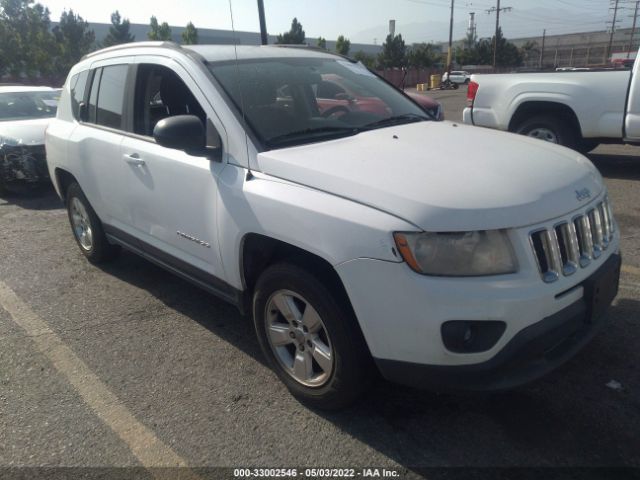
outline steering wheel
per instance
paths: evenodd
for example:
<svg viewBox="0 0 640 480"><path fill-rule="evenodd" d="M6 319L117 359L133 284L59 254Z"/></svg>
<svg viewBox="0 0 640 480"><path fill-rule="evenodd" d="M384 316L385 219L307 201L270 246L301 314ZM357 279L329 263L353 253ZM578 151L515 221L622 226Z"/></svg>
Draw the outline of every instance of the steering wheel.
<svg viewBox="0 0 640 480"><path fill-rule="evenodd" d="M349 113L349 109L343 106L334 106L324 111L321 115L324 118L328 118L334 115L339 114L343 115Z"/></svg>

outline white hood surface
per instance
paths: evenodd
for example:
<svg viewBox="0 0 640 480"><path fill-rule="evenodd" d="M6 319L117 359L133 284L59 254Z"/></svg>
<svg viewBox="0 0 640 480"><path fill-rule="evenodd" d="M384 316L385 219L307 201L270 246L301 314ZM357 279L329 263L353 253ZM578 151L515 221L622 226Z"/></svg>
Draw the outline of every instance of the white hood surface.
<svg viewBox="0 0 640 480"><path fill-rule="evenodd" d="M539 140L508 133L445 122L420 122L379 129L340 139L260 153L258 159L260 170L267 174L347 198L389 213L408 221L426 231L455 231L511 228L540 223L566 214L581 207L600 194L604 188L602 178L591 162L577 152ZM579 201L576 190L590 190L590 199Z"/></svg>
<svg viewBox="0 0 640 480"><path fill-rule="evenodd" d="M44 144L44 136L45 130L52 118L42 118L38 119L5 121L0 122L0 138L8 138L20 141L24 145L39 145Z"/></svg>

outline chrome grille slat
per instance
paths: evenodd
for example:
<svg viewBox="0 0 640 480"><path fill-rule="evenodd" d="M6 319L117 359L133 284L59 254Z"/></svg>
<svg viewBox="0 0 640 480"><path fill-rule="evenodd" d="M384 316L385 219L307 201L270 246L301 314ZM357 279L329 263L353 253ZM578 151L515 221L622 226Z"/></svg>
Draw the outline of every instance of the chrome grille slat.
<svg viewBox="0 0 640 480"><path fill-rule="evenodd" d="M560 245L565 253L565 258L563 258L563 266L562 271L565 276L573 275L577 270L579 259L579 248L575 231L575 225L571 222L566 222L556 226L556 233Z"/></svg>
<svg viewBox="0 0 640 480"><path fill-rule="evenodd" d="M607 248L610 241L612 237L611 228L611 223L607 207L606 209L605 201L599 204L598 208L603 221L602 221L604 236L604 248Z"/></svg>
<svg viewBox="0 0 640 480"><path fill-rule="evenodd" d="M616 227L613 215L611 208L611 205L608 199L609 198L605 198L605 208L607 212L607 216L609 220L610 230L612 236L616 232Z"/></svg>
<svg viewBox="0 0 640 480"><path fill-rule="evenodd" d="M595 209L591 209L587 214L591 225L593 244L593 257L598 258L601 254L603 250L603 232L602 228L601 221L597 208Z"/></svg>
<svg viewBox="0 0 640 480"><path fill-rule="evenodd" d="M582 254L587 261L588 259L587 266L594 257L593 253L594 251L594 246L593 242L592 233L591 223L588 215L584 215L579 218L580 226L580 231L582 242Z"/></svg>
<svg viewBox="0 0 640 480"><path fill-rule="evenodd" d="M555 225L538 229L530 233L530 242L536 258L538 267L543 280L547 283L556 282L561 276L569 276L575 273L578 269L587 267L591 262L599 258L612 241L615 229L615 224L608 199L606 197L602 202L569 220L561 222Z"/></svg>

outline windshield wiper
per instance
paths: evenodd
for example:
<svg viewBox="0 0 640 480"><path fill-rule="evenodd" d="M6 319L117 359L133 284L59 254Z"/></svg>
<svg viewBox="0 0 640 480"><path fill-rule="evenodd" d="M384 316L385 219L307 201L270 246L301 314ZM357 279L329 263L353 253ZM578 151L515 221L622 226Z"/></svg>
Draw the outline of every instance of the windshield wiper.
<svg viewBox="0 0 640 480"><path fill-rule="evenodd" d="M308 138L310 139L319 136L323 138L330 137L338 137L354 135L360 132L360 129L356 127L330 126L325 126L323 127L303 129L272 137L267 139L266 143L273 146L286 144L292 142L297 142Z"/></svg>
<svg viewBox="0 0 640 480"><path fill-rule="evenodd" d="M404 124L417 122L422 121L431 120L427 116L410 113L406 114L392 116L367 124L362 127L363 131L364 130Z"/></svg>

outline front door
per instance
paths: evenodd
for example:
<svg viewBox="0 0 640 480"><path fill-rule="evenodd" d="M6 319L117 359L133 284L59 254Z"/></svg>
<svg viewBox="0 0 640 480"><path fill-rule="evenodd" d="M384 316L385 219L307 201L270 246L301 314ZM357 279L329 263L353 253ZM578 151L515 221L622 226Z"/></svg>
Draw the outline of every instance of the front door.
<svg viewBox="0 0 640 480"><path fill-rule="evenodd" d="M198 116L205 125L209 125L208 134L214 127L212 110L185 70L175 63L170 64L161 59L145 62L142 57L138 61L133 100L132 135L124 137L121 147L122 160L128 164L128 203L131 209L132 224L145 249L156 258L208 284L215 284L213 277L223 277L216 230L216 213L218 197L218 177L225 164L205 157L190 155L182 151L163 147L153 141L153 128L158 121L169 116L190 114ZM211 135L212 140L221 141L219 136Z"/></svg>

